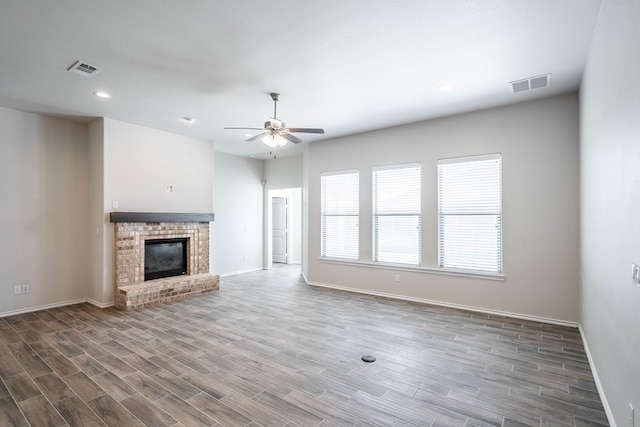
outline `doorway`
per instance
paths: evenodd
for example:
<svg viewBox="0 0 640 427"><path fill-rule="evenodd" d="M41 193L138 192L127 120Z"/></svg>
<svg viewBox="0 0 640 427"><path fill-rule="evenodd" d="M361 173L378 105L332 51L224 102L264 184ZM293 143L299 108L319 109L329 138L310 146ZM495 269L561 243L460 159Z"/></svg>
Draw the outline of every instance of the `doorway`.
<svg viewBox="0 0 640 427"><path fill-rule="evenodd" d="M273 197L272 202L272 263L287 263L288 247L288 209L287 198L283 197Z"/></svg>
<svg viewBox="0 0 640 427"><path fill-rule="evenodd" d="M302 264L302 191L300 187L292 188L268 190L265 206L267 213L265 220L266 231L265 238L265 268L272 268L273 264Z"/></svg>

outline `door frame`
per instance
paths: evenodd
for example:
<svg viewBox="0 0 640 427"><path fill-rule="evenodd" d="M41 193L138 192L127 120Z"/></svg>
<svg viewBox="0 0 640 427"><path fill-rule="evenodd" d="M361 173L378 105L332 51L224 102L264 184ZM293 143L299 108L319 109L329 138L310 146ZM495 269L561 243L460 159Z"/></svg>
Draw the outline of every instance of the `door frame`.
<svg viewBox="0 0 640 427"><path fill-rule="evenodd" d="M272 255L271 257L272 263L280 263L289 264L289 249L290 241L289 236L290 218L289 207L290 199L282 196L271 196L272 214L272 236L271 234L272 242ZM274 241L275 237L275 226L274 222L277 215L273 215L274 209L274 205L276 205L276 201L280 201L284 205L284 209L283 213L284 217L283 231L283 246L284 252L283 257L284 261L275 260L276 255L273 250L275 243Z"/></svg>
<svg viewBox="0 0 640 427"><path fill-rule="evenodd" d="M266 215L264 223L265 228L263 268L268 269L273 268L272 253L272 241L273 237L272 226L273 214L272 209L273 197L282 197L287 198L288 204L288 251L287 264L302 264L302 187L292 187L294 188L276 189L268 189L265 200Z"/></svg>

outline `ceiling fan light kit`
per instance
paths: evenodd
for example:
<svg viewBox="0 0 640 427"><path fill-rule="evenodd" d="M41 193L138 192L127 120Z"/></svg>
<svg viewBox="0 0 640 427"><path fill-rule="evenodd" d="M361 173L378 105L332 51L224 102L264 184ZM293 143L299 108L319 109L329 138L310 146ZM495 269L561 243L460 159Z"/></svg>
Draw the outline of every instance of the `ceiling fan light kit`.
<svg viewBox="0 0 640 427"><path fill-rule="evenodd" d="M324 134L324 130L319 128L287 128L285 124L282 120L277 119L277 104L280 95L278 92L269 94L274 102L274 113L273 118L265 122L263 128L231 127L225 127L225 129L259 130L263 132L248 138L245 142L251 142L260 139L267 146L273 149L279 148L284 146L289 142L297 144L304 141L290 133L311 133Z"/></svg>
<svg viewBox="0 0 640 427"><path fill-rule="evenodd" d="M270 134L266 134L268 135L264 135L261 139L264 144L272 148L278 148L284 146L288 141L288 140L284 138L279 134L272 135Z"/></svg>

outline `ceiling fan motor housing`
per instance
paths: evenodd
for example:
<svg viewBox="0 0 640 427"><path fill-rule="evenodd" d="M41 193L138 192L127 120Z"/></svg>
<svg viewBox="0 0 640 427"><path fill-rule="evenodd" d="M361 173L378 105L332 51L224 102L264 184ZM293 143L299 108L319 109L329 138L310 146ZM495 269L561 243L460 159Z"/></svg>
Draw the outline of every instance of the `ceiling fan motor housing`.
<svg viewBox="0 0 640 427"><path fill-rule="evenodd" d="M264 123L264 128L267 129L284 130L286 126L285 127L285 123L280 120L274 118Z"/></svg>

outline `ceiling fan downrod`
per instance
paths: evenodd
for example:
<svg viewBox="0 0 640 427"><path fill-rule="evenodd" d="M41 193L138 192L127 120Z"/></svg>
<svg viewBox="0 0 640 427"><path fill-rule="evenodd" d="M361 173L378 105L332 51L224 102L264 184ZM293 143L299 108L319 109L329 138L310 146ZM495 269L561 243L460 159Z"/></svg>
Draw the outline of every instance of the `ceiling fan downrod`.
<svg viewBox="0 0 640 427"><path fill-rule="evenodd" d="M277 119L277 103L279 99L280 94L278 93L270 93L271 97L274 102L274 114L273 118L276 119Z"/></svg>

